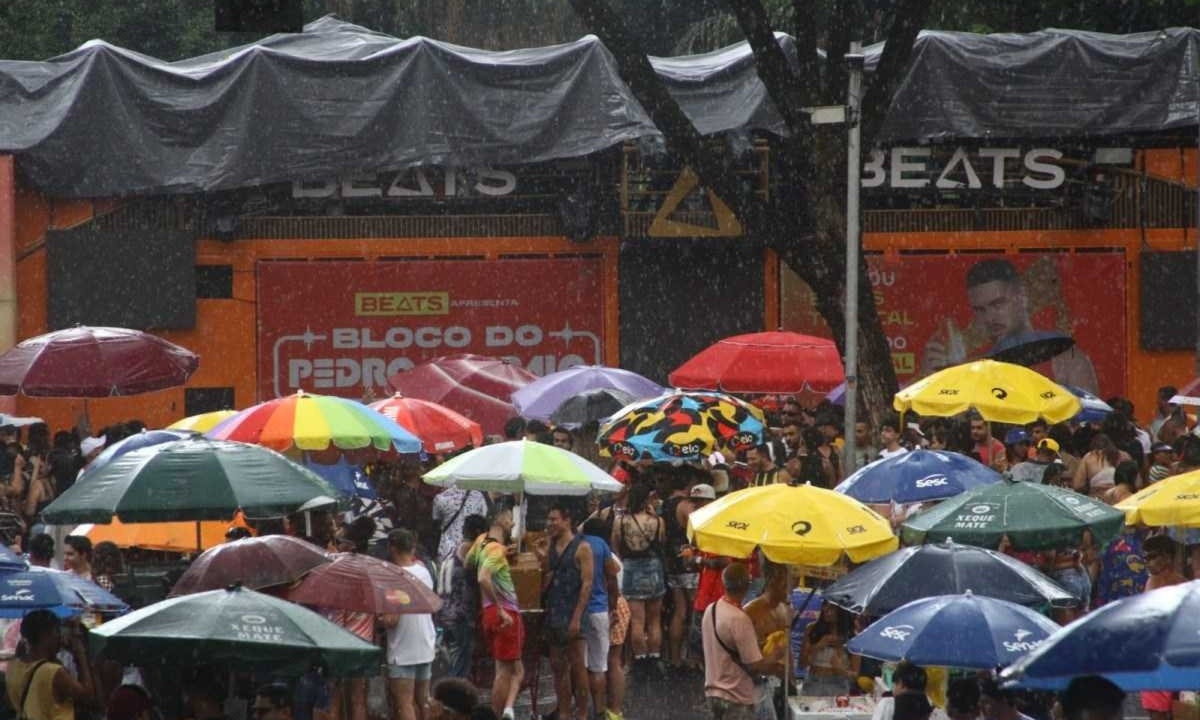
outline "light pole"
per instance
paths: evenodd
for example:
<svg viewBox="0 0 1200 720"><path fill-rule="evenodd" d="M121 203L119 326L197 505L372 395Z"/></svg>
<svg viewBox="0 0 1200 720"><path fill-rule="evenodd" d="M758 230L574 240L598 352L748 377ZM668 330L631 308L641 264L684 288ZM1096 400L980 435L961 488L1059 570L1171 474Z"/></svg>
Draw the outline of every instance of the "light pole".
<svg viewBox="0 0 1200 720"><path fill-rule="evenodd" d="M849 80L846 121L848 125L846 267L845 290L845 355L844 362L846 389L844 396L844 451L843 466L847 475L856 470L856 448L858 344L859 327L858 318L860 245L861 133L861 96L864 59L859 41L853 41L845 57L848 67Z"/></svg>

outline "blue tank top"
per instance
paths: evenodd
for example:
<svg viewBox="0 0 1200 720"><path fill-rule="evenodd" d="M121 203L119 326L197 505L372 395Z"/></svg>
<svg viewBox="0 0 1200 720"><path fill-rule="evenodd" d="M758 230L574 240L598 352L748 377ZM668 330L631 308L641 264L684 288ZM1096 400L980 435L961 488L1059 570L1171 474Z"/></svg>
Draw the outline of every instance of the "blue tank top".
<svg viewBox="0 0 1200 720"><path fill-rule="evenodd" d="M607 543L601 538L589 535L583 535L584 539L591 548L593 556L593 583L589 603L585 611L589 614L609 611L608 596L606 584L605 566L610 555L611 551Z"/></svg>

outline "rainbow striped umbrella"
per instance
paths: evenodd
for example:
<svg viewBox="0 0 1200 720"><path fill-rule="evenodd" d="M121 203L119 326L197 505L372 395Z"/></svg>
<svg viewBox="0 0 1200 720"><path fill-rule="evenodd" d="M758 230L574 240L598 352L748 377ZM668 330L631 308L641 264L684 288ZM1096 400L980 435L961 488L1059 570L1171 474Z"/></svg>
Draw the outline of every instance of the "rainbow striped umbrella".
<svg viewBox="0 0 1200 720"><path fill-rule="evenodd" d="M223 421L206 434L211 438L245 442L261 445L283 453L300 451L308 453L319 462L333 463L341 456L354 463L371 461L379 456L421 452L421 440L384 415L356 401L339 397L311 394L300 391L293 395L267 401L246 409Z"/></svg>

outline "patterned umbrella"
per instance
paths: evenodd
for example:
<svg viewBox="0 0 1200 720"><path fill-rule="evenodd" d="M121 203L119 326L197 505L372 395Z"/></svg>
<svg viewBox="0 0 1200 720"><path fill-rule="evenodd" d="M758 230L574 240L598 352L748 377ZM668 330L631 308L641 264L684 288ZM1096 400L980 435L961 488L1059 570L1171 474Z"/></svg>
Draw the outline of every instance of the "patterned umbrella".
<svg viewBox="0 0 1200 720"><path fill-rule="evenodd" d="M216 410L183 418L167 426L166 430L184 430L203 433L207 432L221 422L237 414L236 410Z"/></svg>
<svg viewBox="0 0 1200 720"><path fill-rule="evenodd" d="M765 423L762 411L753 405L728 395L716 392L671 392L650 400L640 401L621 410L602 425L597 440L604 454L635 458L646 452L655 460L693 460L722 448L744 450L762 442Z"/></svg>

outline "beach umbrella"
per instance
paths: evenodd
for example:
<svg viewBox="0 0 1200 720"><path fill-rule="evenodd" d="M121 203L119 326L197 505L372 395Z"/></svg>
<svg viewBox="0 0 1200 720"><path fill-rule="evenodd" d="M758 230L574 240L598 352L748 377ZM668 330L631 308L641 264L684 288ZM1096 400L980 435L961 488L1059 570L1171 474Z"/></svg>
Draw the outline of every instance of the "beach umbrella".
<svg viewBox="0 0 1200 720"><path fill-rule="evenodd" d="M198 414L183 418L167 426L166 430L182 430L203 433L207 432L224 420L237 414L237 411L227 409Z"/></svg>
<svg viewBox="0 0 1200 720"><path fill-rule="evenodd" d="M647 453L655 460L695 460L721 449L746 450L761 443L765 427L764 415L760 409L751 404L723 393L701 391L687 392L677 391L637 402L620 410L600 426L597 439L602 454L635 459Z"/></svg>
<svg viewBox="0 0 1200 720"><path fill-rule="evenodd" d="M94 544L102 542L112 542L122 548L136 548L175 553L186 553L209 548L227 542L226 535L231 527L249 528L243 515L239 513L228 520L195 522L139 522L126 524L115 518L108 524L85 523L76 526L70 534L86 536Z"/></svg>
<svg viewBox="0 0 1200 720"><path fill-rule="evenodd" d="M471 447L480 447L483 443L482 427L476 422L457 412L436 403L395 393L392 397L372 403L369 407L389 418L421 440L423 450L427 453L447 453Z"/></svg>
<svg viewBox="0 0 1200 720"><path fill-rule="evenodd" d="M916 449L910 452L873 462L863 467L841 482L835 489L862 502L879 504L893 502L900 504L917 503L944 499L981 486L998 482L1003 478L998 472L967 456L956 452Z"/></svg>
<svg viewBox="0 0 1200 720"><path fill-rule="evenodd" d="M88 478L89 474L95 472L116 458L126 453L136 450L167 442L172 442L193 437L196 433L190 431L168 430L143 430L119 441L107 447L87 465L78 480L84 480Z"/></svg>
<svg viewBox="0 0 1200 720"><path fill-rule="evenodd" d="M893 406L898 412L913 411L924 416L951 416L974 410L986 421L1016 424L1026 424L1041 418L1051 423L1065 422L1079 413L1083 406L1074 394L1040 374L1023 366L991 360L979 360L940 370L906 387L895 395Z"/></svg>
<svg viewBox="0 0 1200 720"><path fill-rule="evenodd" d="M840 354L832 340L785 331L770 331L728 337L706 348L681 365L669 375L668 380L675 388L717 390L733 393L772 393L825 395L845 380Z"/></svg>
<svg viewBox="0 0 1200 720"><path fill-rule="evenodd" d="M624 487L599 467L576 454L556 447L526 440L519 440L483 446L454 457L424 475L425 483L440 487L451 487L509 494L522 493L537 495L585 495L594 490L612 492L619 492Z"/></svg>
<svg viewBox="0 0 1200 720"><path fill-rule="evenodd" d="M970 590L976 595L1004 600L1031 607L1048 605L1066 607L1078 604L1074 597L1048 577L1017 559L992 550L948 542L908 547L870 561L838 579L821 591L822 598L854 613L881 616L915 600L938 595L959 595Z"/></svg>
<svg viewBox="0 0 1200 720"><path fill-rule="evenodd" d="M1193 528L1200 527L1200 469L1168 477L1147 487L1116 504L1115 509L1124 512L1126 523L1132 525L1139 524L1156 527L1167 526Z"/></svg>
<svg viewBox="0 0 1200 720"><path fill-rule="evenodd" d="M312 570L331 561L328 555L309 542L285 535L271 535L255 538L246 538L218 545L204 552L193 561L171 590L171 596L184 595L224 588L237 584L255 590L268 587L293 583Z"/></svg>
<svg viewBox="0 0 1200 720"><path fill-rule="evenodd" d="M1109 414L1113 413L1113 408L1106 402L1091 392L1072 385L1063 385L1067 389L1079 399L1082 409L1073 420L1080 423L1085 422L1099 425Z"/></svg>
<svg viewBox="0 0 1200 720"><path fill-rule="evenodd" d="M992 548L998 547L1003 536L1007 535L1015 550L1041 550L1080 546L1085 530L1090 530L1099 546L1104 546L1118 534L1125 522L1125 514L1100 501L1063 488L1006 479L1001 482L982 486L944 501L911 517L902 525L901 535L905 543L942 542L949 539L966 544Z"/></svg>
<svg viewBox="0 0 1200 720"><path fill-rule="evenodd" d="M471 354L458 354L440 357L389 377L388 381L392 388L405 396L434 402L449 408L480 424L484 433L493 434L500 433L507 421L518 414L511 402L512 393L536 380L537 376L509 360Z"/></svg>
<svg viewBox="0 0 1200 720"><path fill-rule="evenodd" d="M1086 675L1102 675L1127 691L1150 690L1185 690L1200 686L1200 580L1161 588L1103 605L1063 628L1004 672L1003 677L1024 689L1064 690L1073 678Z"/></svg>
<svg viewBox="0 0 1200 720"><path fill-rule="evenodd" d="M382 655L378 647L364 641L316 613L297 604L238 586L229 588L170 598L106 623L88 632L89 649L104 658L145 667L158 664L175 672L182 666L211 665L230 672L264 672L300 676L315 666L323 667L332 677L377 674Z"/></svg>
<svg viewBox="0 0 1200 720"><path fill-rule="evenodd" d="M906 660L918 666L935 666L989 670L1009 665L1037 646L1059 628L1057 624L1033 610L1014 603L967 592L960 595L941 595L913 601L889 613L870 625L848 642L846 648L852 653L886 661Z"/></svg>
<svg viewBox="0 0 1200 720"><path fill-rule="evenodd" d="M29 567L21 569L6 569L0 572L0 618L20 618L35 610L49 610L61 617L71 617L87 611L110 615L124 612L129 609L124 601L92 582L72 573L39 567Z"/></svg>
<svg viewBox="0 0 1200 720"><path fill-rule="evenodd" d="M366 555L351 553L331 554L331 562L313 567L301 581L283 591L283 596L293 602L316 607L374 614L430 614L438 611L442 604L440 597L420 579L397 565Z"/></svg>
<svg viewBox="0 0 1200 720"><path fill-rule="evenodd" d="M888 520L861 503L845 495L809 485L794 486L776 484L735 491L691 513L688 522L688 536L702 551L737 558L747 558L758 548L770 560L777 563L825 566L837 563L844 555L854 562L862 562L896 550L898 543Z"/></svg>
<svg viewBox="0 0 1200 720"><path fill-rule="evenodd" d="M511 393L512 403L522 417L547 420L569 399L589 391L602 390L614 390L632 397L624 405L637 399L660 396L666 389L646 378L627 370L597 365L577 365L539 378Z"/></svg>
<svg viewBox="0 0 1200 720"><path fill-rule="evenodd" d="M585 391L565 399L550 417L550 421L556 425L579 427L591 422L601 422L638 399L634 396L619 390L607 389L596 389Z"/></svg>

